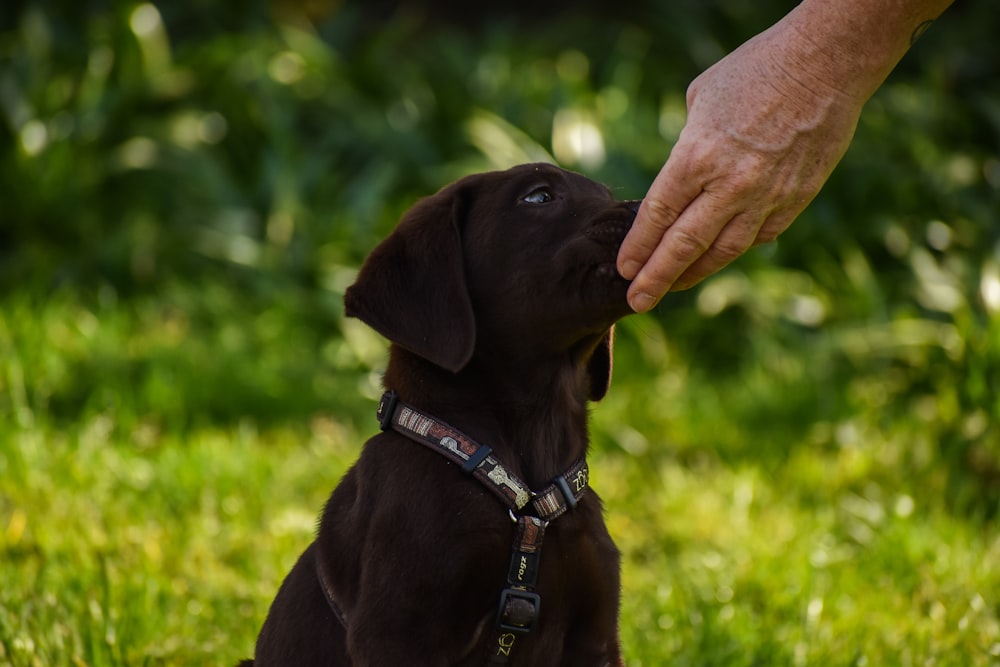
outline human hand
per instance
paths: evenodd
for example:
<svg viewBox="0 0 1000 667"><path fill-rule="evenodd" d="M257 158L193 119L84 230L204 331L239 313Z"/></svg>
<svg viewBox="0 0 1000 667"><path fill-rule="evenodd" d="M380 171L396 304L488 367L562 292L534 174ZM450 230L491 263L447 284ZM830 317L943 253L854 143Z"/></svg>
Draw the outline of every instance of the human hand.
<svg viewBox="0 0 1000 667"><path fill-rule="evenodd" d="M694 80L687 91L688 120L674 147L648 192L618 255L618 272L632 281L628 295L630 306L639 313L651 309L667 291L689 288L737 258L751 246L775 240L814 198L846 150L852 138L866 96L847 93L815 67L804 65L803 53L795 46L802 36L783 34L780 24L745 43Z"/></svg>

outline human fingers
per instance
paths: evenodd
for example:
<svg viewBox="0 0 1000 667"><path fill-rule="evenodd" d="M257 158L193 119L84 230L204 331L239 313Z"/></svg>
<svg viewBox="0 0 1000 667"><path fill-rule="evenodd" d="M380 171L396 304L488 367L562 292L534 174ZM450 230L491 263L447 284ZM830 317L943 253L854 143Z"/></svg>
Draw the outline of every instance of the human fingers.
<svg viewBox="0 0 1000 667"><path fill-rule="evenodd" d="M679 142L653 182L645 196L630 230L623 242L618 254L617 265L619 273L629 281L635 278L659 245L667 229L674 224L691 202L698 197L702 189L700 182L687 166L683 143Z"/></svg>
<svg viewBox="0 0 1000 667"><path fill-rule="evenodd" d="M735 260L751 247L775 241L780 234L788 228L802 209L796 207L773 212L762 224L755 222L755 216L748 214L740 214L724 228L710 248L684 271L671 286L671 291L677 291L691 288Z"/></svg>
<svg viewBox="0 0 1000 667"><path fill-rule="evenodd" d="M645 263L633 279L628 292L629 305L637 312L644 312L652 308L686 270L714 246L720 233L735 216L734 202L720 199L707 192L702 192L665 231ZM728 241L721 252L728 253L739 241ZM746 223L738 222L737 229L745 227ZM748 236L754 233L756 229L743 232ZM732 261L739 253L735 253L726 261Z"/></svg>

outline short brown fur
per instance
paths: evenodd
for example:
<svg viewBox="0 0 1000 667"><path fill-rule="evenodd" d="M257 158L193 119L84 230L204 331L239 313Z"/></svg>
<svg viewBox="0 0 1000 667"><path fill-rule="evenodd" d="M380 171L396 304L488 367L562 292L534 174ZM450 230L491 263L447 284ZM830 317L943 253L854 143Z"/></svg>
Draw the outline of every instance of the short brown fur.
<svg viewBox="0 0 1000 667"><path fill-rule="evenodd" d="M413 206L392 234L371 253L345 298L346 312L365 321L392 342L384 383L406 402L489 445L505 467L538 490L588 451L587 402L605 396L611 376L611 332L614 321L630 312L625 299L627 283L613 269L617 251L639 204L615 200L607 187L550 165L536 164L465 177ZM390 430L374 436L328 500L317 535L281 586L258 640L254 664L261 666L482 666L493 649L493 621L508 566L514 526L506 509L484 486L435 453ZM576 508L552 523L546 533L538 581L542 609L537 629L518 640L511 666L613 667L622 664L618 637L619 555L605 527L599 496L589 489ZM336 618L320 586L317 571L322 570L347 618L346 629Z"/></svg>

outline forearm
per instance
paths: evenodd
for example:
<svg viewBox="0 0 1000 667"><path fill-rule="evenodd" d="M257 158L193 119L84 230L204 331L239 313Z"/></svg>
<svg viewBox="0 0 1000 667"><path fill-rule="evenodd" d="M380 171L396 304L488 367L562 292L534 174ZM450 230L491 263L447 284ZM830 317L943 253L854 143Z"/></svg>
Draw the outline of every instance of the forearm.
<svg viewBox="0 0 1000 667"><path fill-rule="evenodd" d="M666 163L654 181L619 252L619 271L632 282L628 298L635 311L648 310L667 290L688 288L728 263L752 245L774 240L812 200L846 151L865 103L884 81L921 32L949 6L953 0L804 0L773 27L749 40L696 78L687 89L688 119Z"/></svg>
<svg viewBox="0 0 1000 667"><path fill-rule="evenodd" d="M800 83L814 89L822 87L830 88L862 104L876 91L922 31L950 5L953 0L803 0L795 9L761 36L769 40L799 67L797 74L806 78Z"/></svg>

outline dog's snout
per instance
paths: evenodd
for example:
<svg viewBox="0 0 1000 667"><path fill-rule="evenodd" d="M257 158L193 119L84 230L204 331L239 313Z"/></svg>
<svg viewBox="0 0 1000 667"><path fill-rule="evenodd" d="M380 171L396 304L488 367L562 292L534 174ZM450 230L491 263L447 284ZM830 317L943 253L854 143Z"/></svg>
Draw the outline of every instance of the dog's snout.
<svg viewBox="0 0 1000 667"><path fill-rule="evenodd" d="M642 203L642 198L637 200L629 200L625 202L630 211L637 214Z"/></svg>

